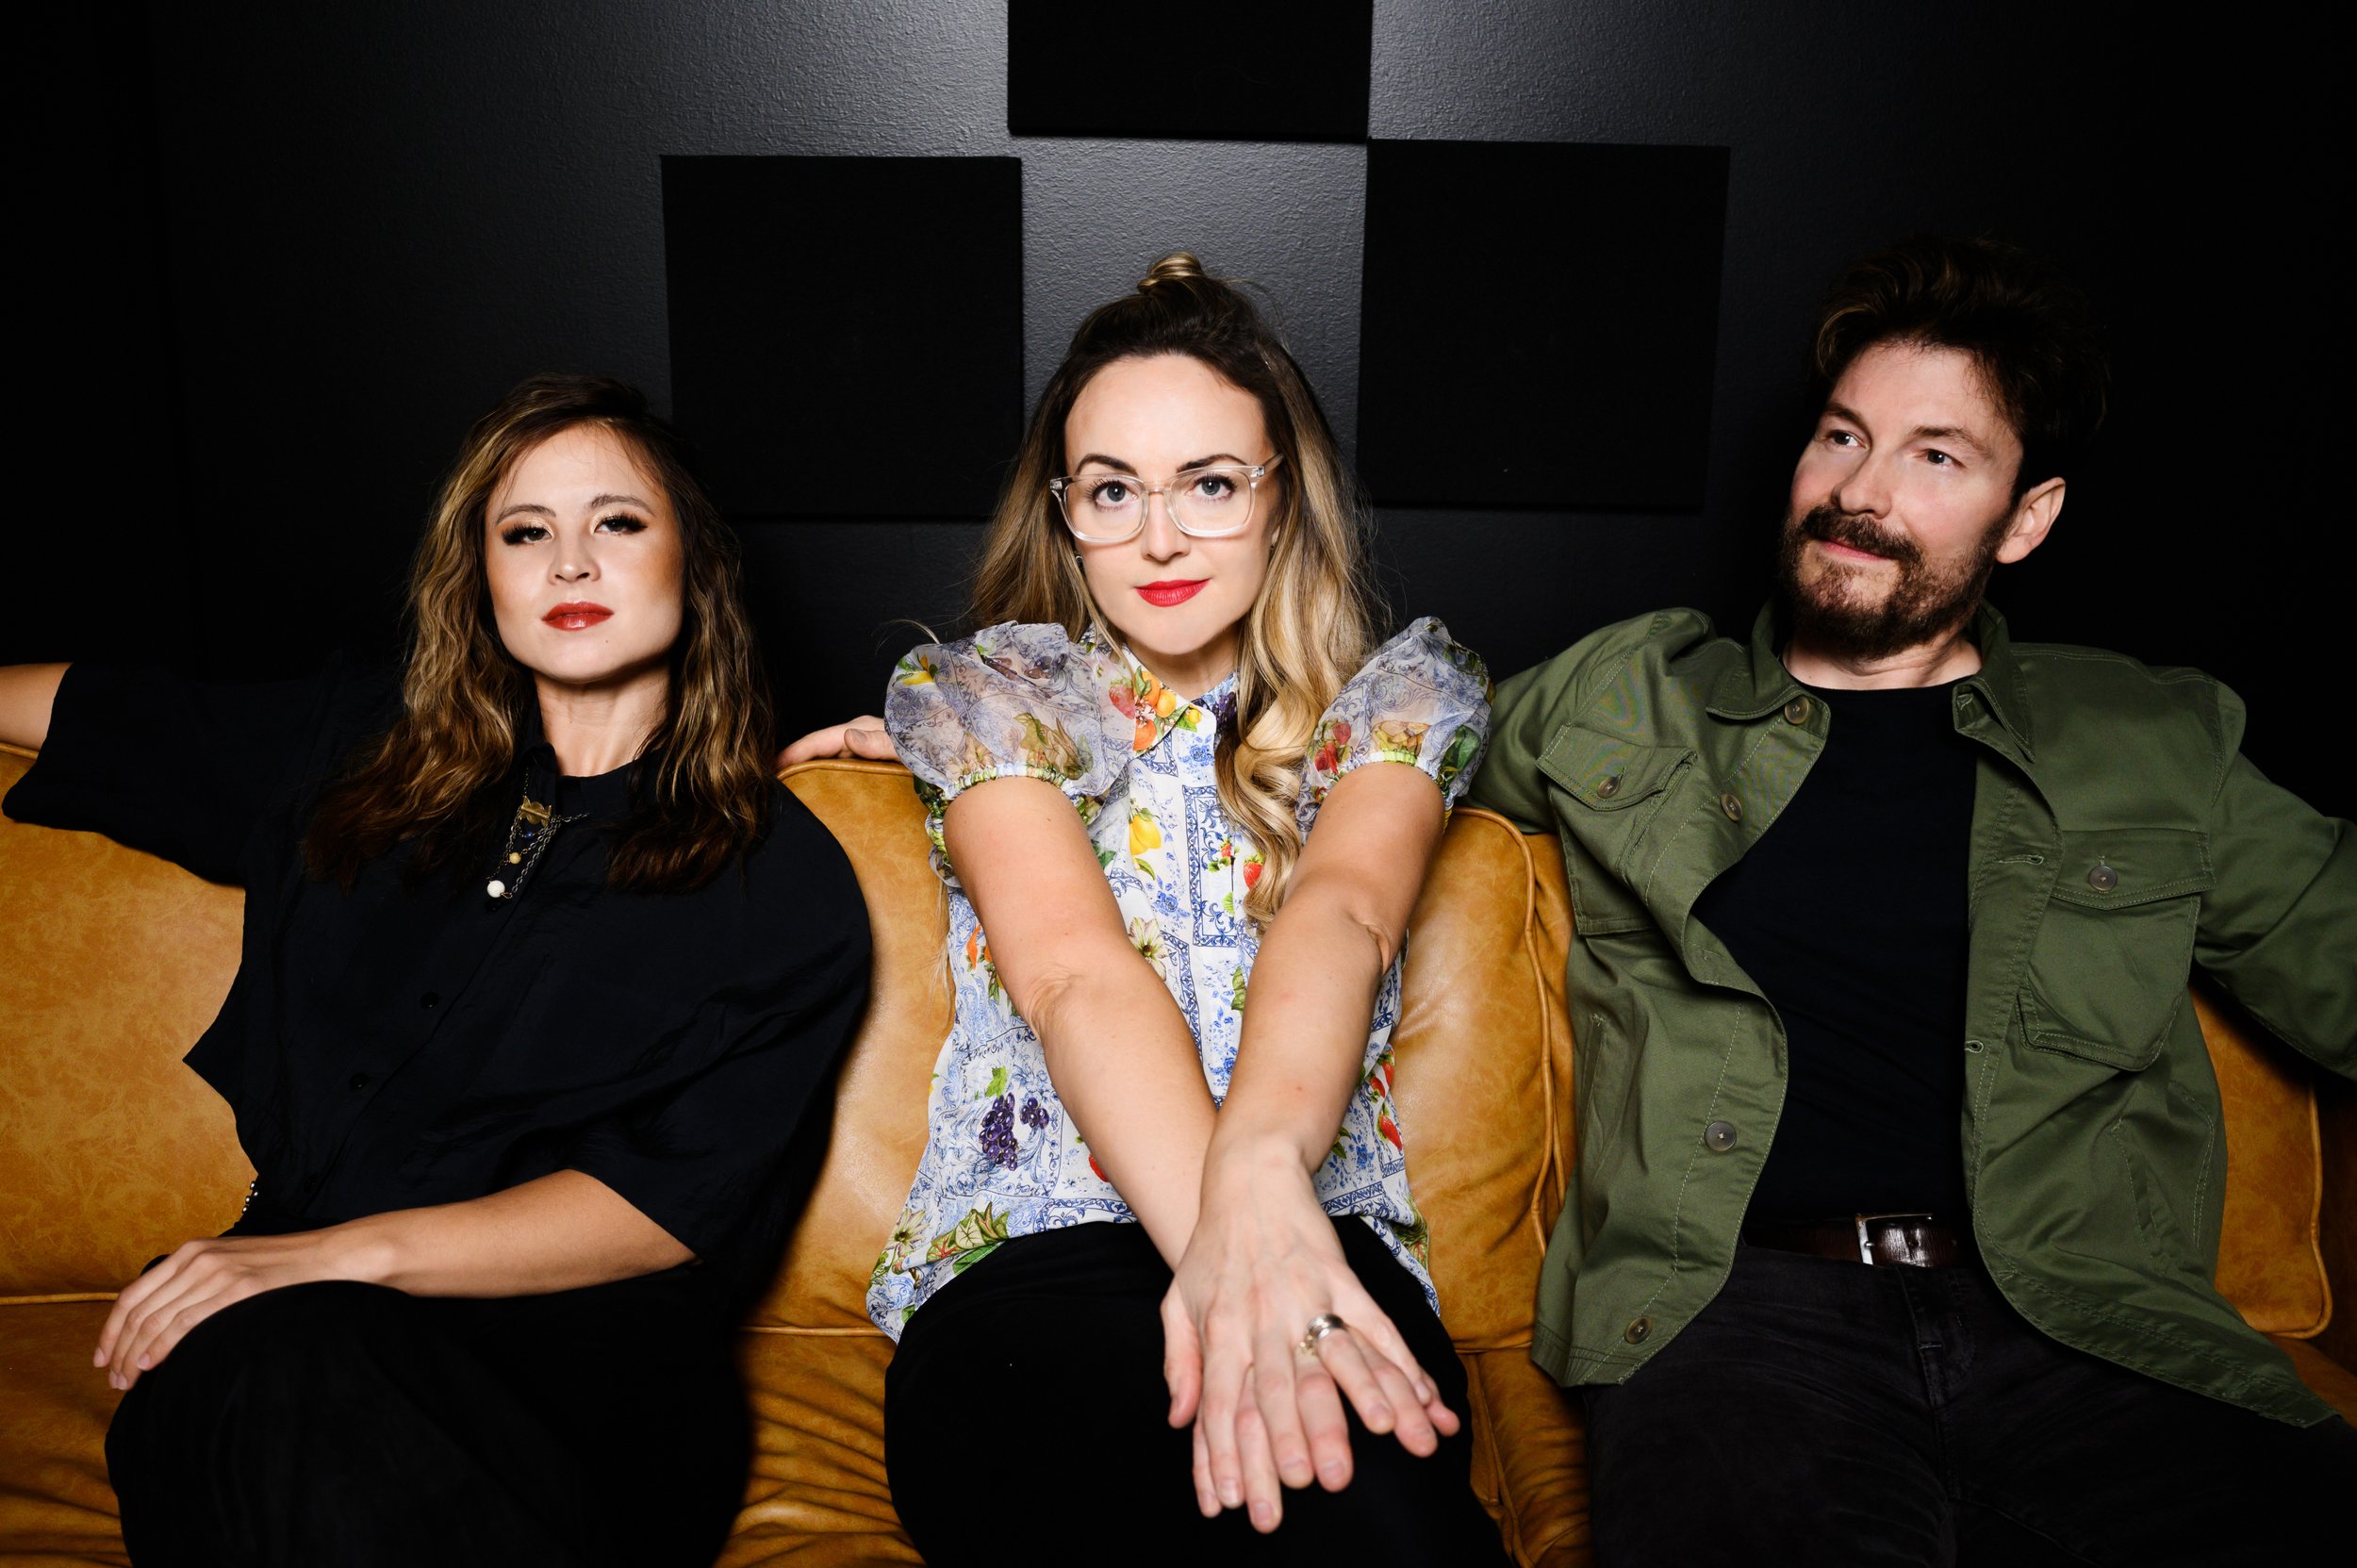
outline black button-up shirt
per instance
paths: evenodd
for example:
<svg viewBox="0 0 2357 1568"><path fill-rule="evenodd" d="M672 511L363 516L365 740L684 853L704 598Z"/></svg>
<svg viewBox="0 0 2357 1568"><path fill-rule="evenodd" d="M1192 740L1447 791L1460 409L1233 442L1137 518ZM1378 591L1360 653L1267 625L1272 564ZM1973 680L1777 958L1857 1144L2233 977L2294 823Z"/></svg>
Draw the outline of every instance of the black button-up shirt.
<svg viewBox="0 0 2357 1568"><path fill-rule="evenodd" d="M847 859L822 826L781 786L766 841L702 888L685 895L622 894L604 885L611 826L629 806L631 770L560 780L536 722L502 805L511 809L530 775L559 815L586 814L559 830L513 899L486 895L495 862L441 868L419 882L399 850L367 867L350 893L306 875L300 844L320 790L394 713L390 683L338 669L309 681L242 686L202 685L167 672L74 665L58 692L47 746L5 804L16 820L98 832L246 891L241 966L227 999L187 1060L230 1103L258 1185L243 1231L307 1229L392 1210L470 1199L565 1168L595 1176L699 1255L701 1277L733 1298L758 1289L777 1257L818 1144L831 1069L860 1019L867 977L868 922Z"/></svg>

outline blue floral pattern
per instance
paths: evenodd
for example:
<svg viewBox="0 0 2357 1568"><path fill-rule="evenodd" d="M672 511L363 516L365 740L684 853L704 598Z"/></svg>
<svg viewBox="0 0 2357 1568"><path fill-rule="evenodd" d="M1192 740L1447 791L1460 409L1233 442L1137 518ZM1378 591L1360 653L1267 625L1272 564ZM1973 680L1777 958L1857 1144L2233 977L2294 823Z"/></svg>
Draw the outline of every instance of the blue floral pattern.
<svg viewBox="0 0 2357 1568"><path fill-rule="evenodd" d="M1191 702L1177 697L1112 640L1094 632L1074 642L1059 626L1007 623L955 643L919 646L898 664L887 694L885 723L927 808L934 867L949 888L948 965L955 990L953 1025L932 1074L928 1143L903 1211L874 1269L866 1301L871 1318L893 1337L932 1293L1010 1238L1069 1225L1134 1219L1078 1133L1049 1078L1041 1044L1004 994L977 915L950 866L940 828L948 802L967 787L1001 776L1030 776L1057 784L1080 812L1136 950L1169 988L1196 1043L1213 1099L1223 1099L1233 1069L1258 939L1244 904L1263 866L1259 849L1224 813L1213 783L1219 727L1232 721L1233 678ZM1450 807L1469 784L1489 736L1489 683L1481 663L1427 617L1381 647L1321 717L1304 769L1297 817L1306 834L1331 786L1357 767L1378 760L1408 763L1434 777ZM1395 961L1377 990L1361 1080L1313 1184L1328 1214L1361 1216L1430 1294L1426 1223L1409 1197L1391 1076L1401 966Z"/></svg>

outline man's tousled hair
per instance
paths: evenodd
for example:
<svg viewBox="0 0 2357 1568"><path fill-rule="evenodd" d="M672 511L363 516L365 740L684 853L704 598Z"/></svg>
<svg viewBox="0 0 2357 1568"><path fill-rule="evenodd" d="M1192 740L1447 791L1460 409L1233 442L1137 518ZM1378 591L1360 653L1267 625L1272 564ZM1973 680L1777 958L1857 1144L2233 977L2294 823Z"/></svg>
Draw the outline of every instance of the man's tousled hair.
<svg viewBox="0 0 2357 1568"><path fill-rule="evenodd" d="M2049 262L2013 245L1990 239L1918 236L1902 240L1854 264L1835 286L1820 313L1813 346L1814 389L1821 404L1846 370L1868 349L1887 342L1954 350L1971 356L1986 393L2019 437L2024 452L2013 490L2017 499L2036 484L2068 473L2099 431L2105 418L2108 391L2107 361L2084 295Z"/></svg>

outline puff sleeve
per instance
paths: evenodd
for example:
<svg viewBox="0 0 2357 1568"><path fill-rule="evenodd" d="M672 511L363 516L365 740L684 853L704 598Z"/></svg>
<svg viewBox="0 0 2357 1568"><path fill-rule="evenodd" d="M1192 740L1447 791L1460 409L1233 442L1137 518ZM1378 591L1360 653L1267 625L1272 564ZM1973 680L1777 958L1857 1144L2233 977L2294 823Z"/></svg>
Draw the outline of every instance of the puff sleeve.
<svg viewBox="0 0 2357 1568"><path fill-rule="evenodd" d="M1305 834L1328 792L1343 776L1372 761L1414 765L1441 787L1445 813L1470 785L1489 740L1491 684L1479 656L1453 641L1438 618L1419 619L1382 646L1335 697L1313 732L1296 817Z"/></svg>
<svg viewBox="0 0 2357 1568"><path fill-rule="evenodd" d="M1075 643L1059 625L1004 622L955 642L919 645L897 664L887 687L884 719L897 751L915 777L917 793L926 805L935 868L954 882L941 834L948 802L973 785L1008 775L1037 778L1057 785L1089 822L1125 776L1129 758L1129 725L1113 705L1110 692L1127 678L1089 642Z"/></svg>

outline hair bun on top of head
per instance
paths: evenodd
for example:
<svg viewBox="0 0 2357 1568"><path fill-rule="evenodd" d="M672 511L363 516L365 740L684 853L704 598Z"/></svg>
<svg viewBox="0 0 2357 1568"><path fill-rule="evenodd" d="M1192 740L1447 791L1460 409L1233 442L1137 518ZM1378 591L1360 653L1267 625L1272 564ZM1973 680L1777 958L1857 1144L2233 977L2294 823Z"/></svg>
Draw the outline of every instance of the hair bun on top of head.
<svg viewBox="0 0 2357 1568"><path fill-rule="evenodd" d="M1208 277L1198 258L1191 252L1178 251L1169 254L1157 260L1137 286L1140 293L1149 293L1158 286L1176 282L1204 280Z"/></svg>

